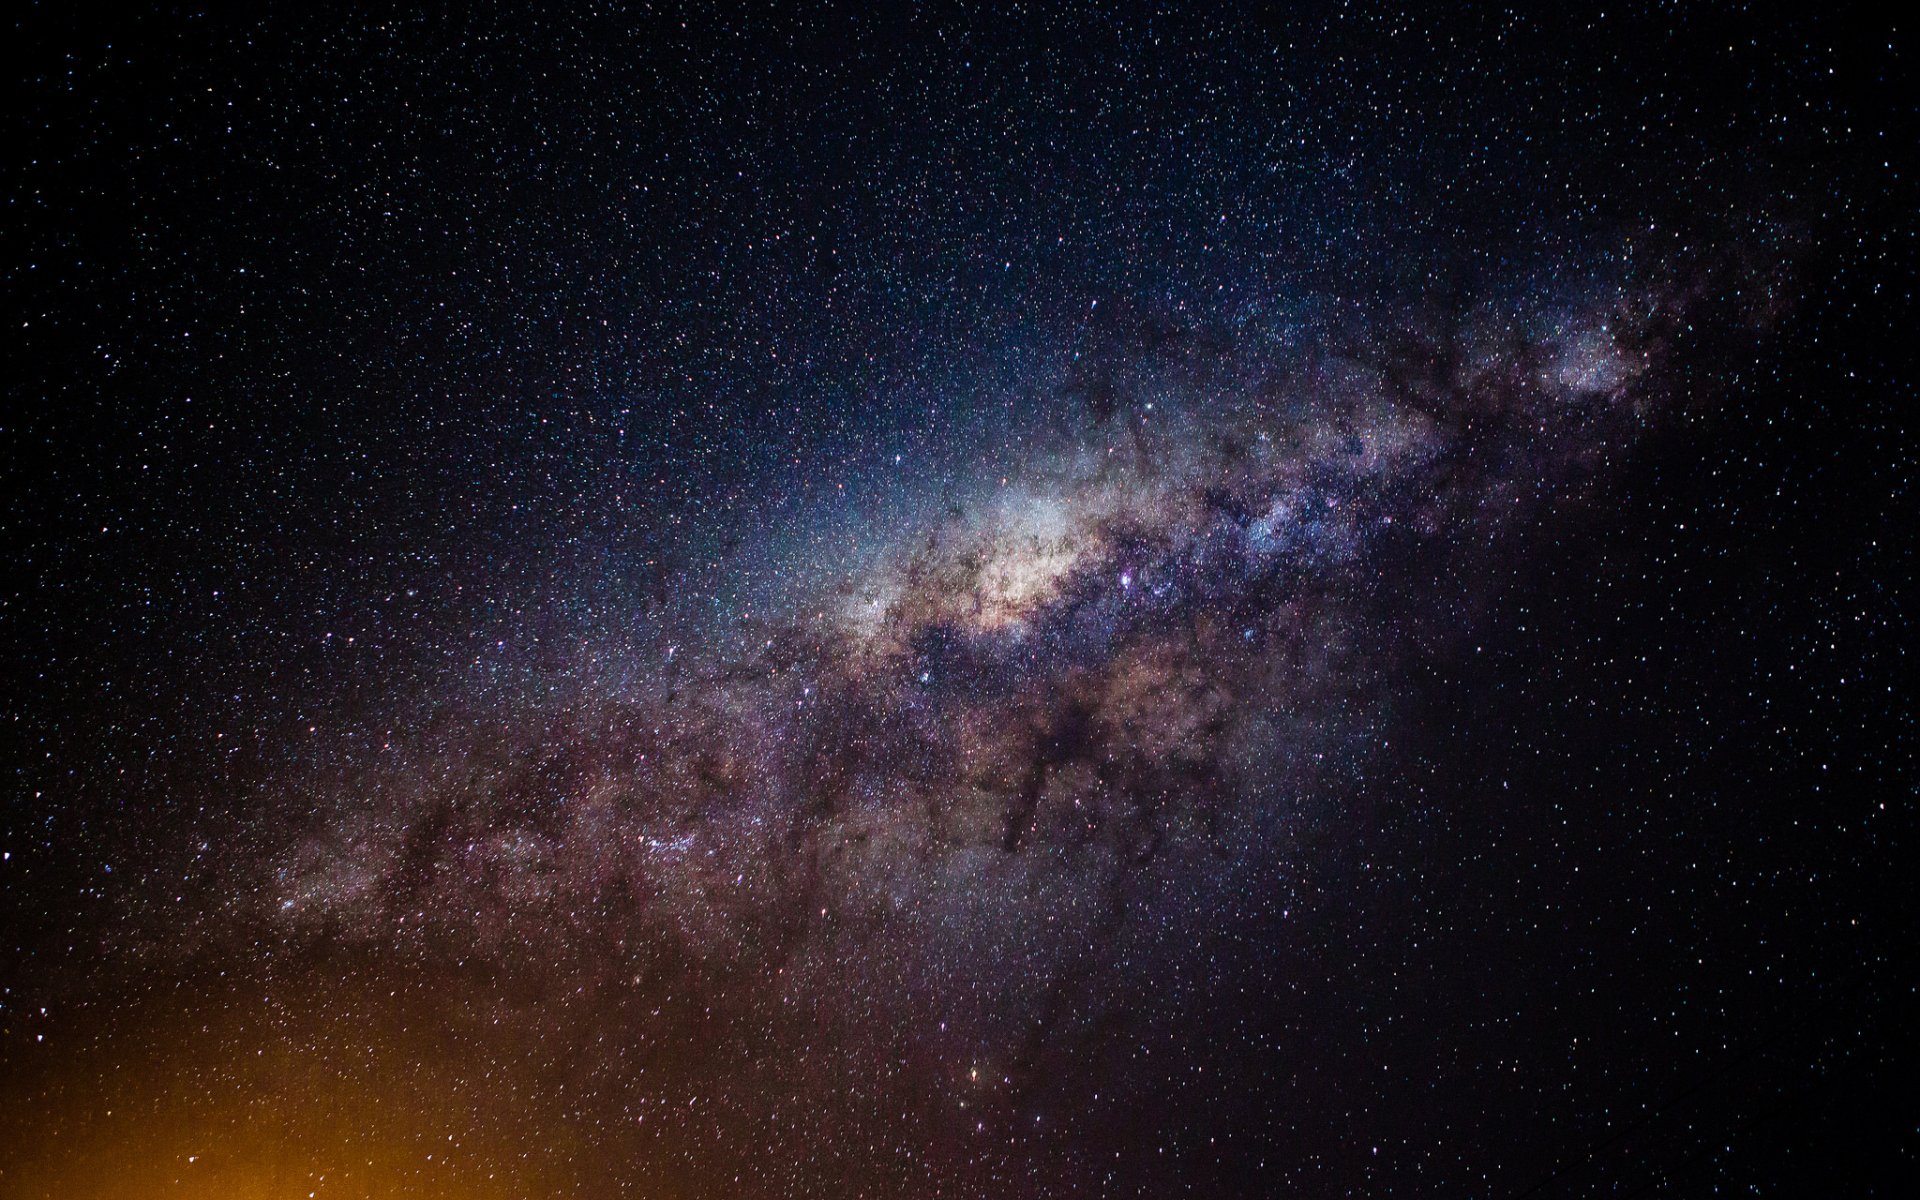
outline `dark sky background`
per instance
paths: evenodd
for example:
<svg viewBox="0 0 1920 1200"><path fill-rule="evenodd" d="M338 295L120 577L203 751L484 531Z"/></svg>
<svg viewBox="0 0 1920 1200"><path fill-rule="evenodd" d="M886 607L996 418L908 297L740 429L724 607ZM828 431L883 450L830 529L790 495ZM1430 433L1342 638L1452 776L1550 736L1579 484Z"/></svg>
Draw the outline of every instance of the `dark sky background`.
<svg viewBox="0 0 1920 1200"><path fill-rule="evenodd" d="M881 6L401 14L27 6L11 17L0 253L8 350L0 428L0 1197L781 1197L1909 1195L1920 1172L1920 1107L1912 1084L1914 771L1912 672L1914 105L1907 31L1843 6L1551 6L1543 12L1305 4L1276 9Z"/></svg>

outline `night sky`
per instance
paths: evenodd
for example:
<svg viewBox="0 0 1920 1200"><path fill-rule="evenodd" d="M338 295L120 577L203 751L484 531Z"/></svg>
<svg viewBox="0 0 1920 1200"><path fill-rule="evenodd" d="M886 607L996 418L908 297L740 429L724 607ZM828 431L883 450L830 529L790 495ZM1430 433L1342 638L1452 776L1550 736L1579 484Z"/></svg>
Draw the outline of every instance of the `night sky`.
<svg viewBox="0 0 1920 1200"><path fill-rule="evenodd" d="M1402 11L1359 4L1138 9L901 5L414 14L19 6L0 189L7 358L0 441L0 1197L1267 1197L1912 1196L1920 1173L1913 665L1915 131L1910 33L1841 6L1565 5Z"/></svg>

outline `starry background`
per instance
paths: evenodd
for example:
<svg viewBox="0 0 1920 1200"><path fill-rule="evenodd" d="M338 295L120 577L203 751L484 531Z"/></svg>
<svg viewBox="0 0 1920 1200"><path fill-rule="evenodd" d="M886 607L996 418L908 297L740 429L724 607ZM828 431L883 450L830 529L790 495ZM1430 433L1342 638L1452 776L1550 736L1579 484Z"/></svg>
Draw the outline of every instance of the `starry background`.
<svg viewBox="0 0 1920 1200"><path fill-rule="evenodd" d="M1909 1194L1920 1148L1910 1049L1914 768L1910 690L1913 109L1905 31L1834 6L1407 11L1344 3L1273 10L809 6L787 15L683 6L423 15L28 7L11 19L3 264L8 343L0 593L0 1196L1128 1196Z"/></svg>

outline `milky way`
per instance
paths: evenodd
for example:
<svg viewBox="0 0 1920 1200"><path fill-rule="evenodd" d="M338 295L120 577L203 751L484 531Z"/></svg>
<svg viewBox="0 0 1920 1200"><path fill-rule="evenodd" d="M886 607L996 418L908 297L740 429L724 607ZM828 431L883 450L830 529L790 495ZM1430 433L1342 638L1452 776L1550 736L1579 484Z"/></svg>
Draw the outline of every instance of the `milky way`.
<svg viewBox="0 0 1920 1200"><path fill-rule="evenodd" d="M267 786L317 788L318 816L258 890L274 923L456 953L521 954L525 921L547 922L531 953L621 931L643 962L613 961L614 973L644 972L648 954L795 971L797 999L862 985L876 1005L954 1002L947 989L990 994L973 1032L990 1046L1034 1020L1033 1005L1120 952L1131 912L1152 912L1153 938L1179 941L1286 906L1290 827L1329 778L1364 770L1370 748L1395 736L1384 696L1410 657L1455 655L1475 624L1475 595L1433 586L1475 544L1543 520L1678 404L1712 402L1706 393L1676 398L1675 370L1700 293L1711 289L1726 319L1765 322L1782 280L1729 265L1653 263L1647 274L1565 295L1454 296L1395 327L1296 332L1255 346L1133 313L1092 363L1075 354L1058 382L1067 420L1032 434L1004 473L966 485L935 520L886 529L859 569L815 573L782 610L737 615L684 646L639 627L592 657L627 666L616 683L550 663L525 668L550 708L523 694L470 696L478 729L392 736L368 766L346 754L323 784L292 776ZM890 987L867 977L871 938L903 977ZM1767 244L1783 270L1792 238L1766 229Z"/></svg>
<svg viewBox="0 0 1920 1200"><path fill-rule="evenodd" d="M1891 1099L1911 741L1899 679L1911 451L1894 357L1906 128L1886 102L1900 39L1822 16L1756 31L1751 13L1413 16L1340 6L1263 22L1159 13L567 15L392 22L157 15L116 30L36 16L6 233L29 265L6 276L21 349L8 456L7 757L0 1070L0 1196L1100 1196L1778 1194L1846 1157L1870 1188L1913 1165L1911 1106Z"/></svg>

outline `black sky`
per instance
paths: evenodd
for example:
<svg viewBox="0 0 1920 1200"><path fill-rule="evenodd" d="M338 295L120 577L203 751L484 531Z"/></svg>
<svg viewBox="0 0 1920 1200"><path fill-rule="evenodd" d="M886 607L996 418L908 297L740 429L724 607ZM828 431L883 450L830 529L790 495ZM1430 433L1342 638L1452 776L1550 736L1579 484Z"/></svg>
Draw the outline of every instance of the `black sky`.
<svg viewBox="0 0 1920 1200"><path fill-rule="evenodd" d="M916 6L401 14L29 8L16 17L1 228L9 351L0 438L0 740L8 777L0 853L0 1196L1055 1196L1907 1194L1918 1168L1910 1038L1914 768L1910 674L1914 111L1903 30L1849 10L1640 5L1530 13L1309 5L1273 12Z"/></svg>

